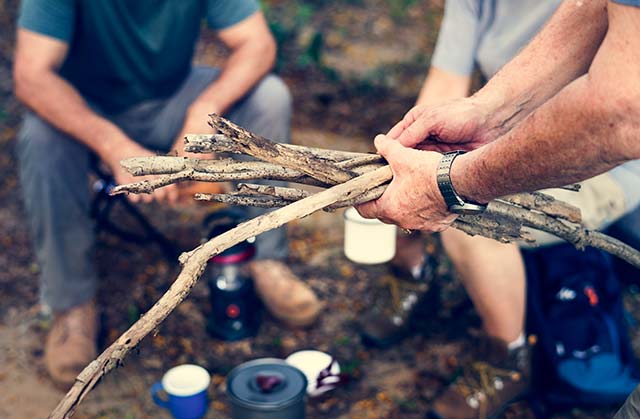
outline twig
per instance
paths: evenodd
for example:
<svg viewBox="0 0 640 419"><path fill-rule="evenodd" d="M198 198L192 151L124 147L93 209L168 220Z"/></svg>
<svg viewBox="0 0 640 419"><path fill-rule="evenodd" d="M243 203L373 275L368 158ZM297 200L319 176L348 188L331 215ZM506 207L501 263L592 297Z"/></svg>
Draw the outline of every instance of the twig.
<svg viewBox="0 0 640 419"><path fill-rule="evenodd" d="M349 170L341 169L335 165L320 159L313 158L310 154L273 142L250 132L215 114L211 114L209 124L223 134L234 138L238 145L242 147L243 153L264 161L279 164L284 167L301 171L311 177L326 183L344 183L357 175Z"/></svg>
<svg viewBox="0 0 640 419"><path fill-rule="evenodd" d="M197 153L223 153L244 154L244 150L232 139L223 134L208 135L208 134L189 134L184 137L185 151ZM325 149L290 144L279 143L282 147L287 148L305 153L317 158L334 162L338 162L355 158L364 157L370 157L377 162L382 162L383 160L381 156L374 154Z"/></svg>
<svg viewBox="0 0 640 419"><path fill-rule="evenodd" d="M552 216L560 218L576 223L582 222L581 212L579 208L573 206L561 201L557 200L551 196L540 192L535 192L531 193L527 193L510 195L502 198L501 199L528 209L540 211Z"/></svg>
<svg viewBox="0 0 640 419"><path fill-rule="evenodd" d="M125 193L150 193L154 190L171 184L186 181L220 182L229 181L253 180L257 179L274 180L305 184L313 186L327 186L327 185L314 179L292 170L272 165L266 166L260 162L244 162L243 167L247 169L237 172L207 173L197 172L192 169L189 169L169 175L158 176L152 179L145 180L128 184L116 186L110 194L115 195ZM249 168L254 165L259 168L253 170Z"/></svg>
<svg viewBox="0 0 640 419"><path fill-rule="evenodd" d="M296 198L296 193L302 196L309 194L305 191L291 188L280 188L279 192L263 194L258 191L265 190L261 188L274 188L269 186L259 185L250 185L253 187L262 187L254 189L241 188L239 184L239 191L235 193L219 194L198 193L193 197L199 201L210 201L224 203L231 205L246 206L253 206L263 208L280 208L302 198ZM343 208L358 205L379 198L383 193L387 185L381 185L356 197L330 205L324 210L331 212ZM288 190L283 193L282 190Z"/></svg>
<svg viewBox="0 0 640 419"><path fill-rule="evenodd" d="M288 205L293 201L288 201L281 198L272 197L272 198L252 196L231 194L219 194L197 193L193 196L195 200L200 201L218 202L234 206L246 206L262 208L281 208Z"/></svg>
<svg viewBox="0 0 640 419"><path fill-rule="evenodd" d="M240 183L237 187L237 194L242 195L249 195L266 196L280 198L286 201L296 201L308 197L311 193L300 189L274 186L270 185L263 185Z"/></svg>
<svg viewBox="0 0 640 419"><path fill-rule="evenodd" d="M635 267L640 268L640 252L632 247L616 239L599 232L586 229L579 224L564 222L544 214L509 205L499 201L492 201L490 206L494 212L506 217L516 217L522 221L523 225L549 233L561 238L572 244L579 249L589 246L606 251L626 261Z"/></svg>

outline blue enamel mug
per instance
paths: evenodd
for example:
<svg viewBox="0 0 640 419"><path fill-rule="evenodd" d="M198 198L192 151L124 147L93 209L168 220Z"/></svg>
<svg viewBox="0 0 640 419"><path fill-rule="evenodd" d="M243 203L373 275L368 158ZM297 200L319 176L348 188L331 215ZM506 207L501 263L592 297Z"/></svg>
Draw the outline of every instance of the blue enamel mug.
<svg viewBox="0 0 640 419"><path fill-rule="evenodd" d="M168 409L175 419L201 419L206 413L208 406L207 390L210 382L210 376L205 369L197 365L185 364L173 368L166 372L161 381L154 384L151 388L151 395L154 401L158 406ZM160 397L160 392L164 392L169 396L165 399Z"/></svg>

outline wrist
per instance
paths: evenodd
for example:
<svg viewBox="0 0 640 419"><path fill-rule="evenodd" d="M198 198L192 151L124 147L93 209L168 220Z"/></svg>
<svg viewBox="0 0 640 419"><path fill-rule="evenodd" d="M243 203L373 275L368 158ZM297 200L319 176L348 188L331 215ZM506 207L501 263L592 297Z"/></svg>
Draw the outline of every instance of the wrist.
<svg viewBox="0 0 640 419"><path fill-rule="evenodd" d="M195 119L207 121L208 119L208 115L214 113L221 115L226 109L216 100L212 98L197 98L189 107L187 111L187 119Z"/></svg>
<svg viewBox="0 0 640 419"><path fill-rule="evenodd" d="M120 150L126 149L132 141L117 126L110 124L105 124L105 126L97 130L92 135L94 139L98 139L100 140L95 142L94 152L103 160L108 160Z"/></svg>
<svg viewBox="0 0 640 419"><path fill-rule="evenodd" d="M477 151L460 155L456 158L451 167L450 176L452 186L458 195L466 201L472 202L484 205L488 203L492 198L483 194L478 184L479 177L475 170Z"/></svg>

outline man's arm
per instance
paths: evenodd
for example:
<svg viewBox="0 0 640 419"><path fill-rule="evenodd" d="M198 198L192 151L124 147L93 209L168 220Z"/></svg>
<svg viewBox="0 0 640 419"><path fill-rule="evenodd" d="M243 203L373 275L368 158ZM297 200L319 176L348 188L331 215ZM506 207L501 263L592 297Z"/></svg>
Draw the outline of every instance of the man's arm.
<svg viewBox="0 0 640 419"><path fill-rule="evenodd" d="M608 7L609 30L587 74L580 77L543 105L510 132L495 142L457 159L452 170L452 181L459 193L468 198L482 202L510 193L563 185L582 180L606 171L629 160L640 158L640 42L640 9L611 3Z"/></svg>
<svg viewBox="0 0 640 419"><path fill-rule="evenodd" d="M452 167L451 175L453 186L460 195L472 201L486 202L506 194L560 186L594 176L626 161L640 158L640 41L636 35L640 30L640 8L608 4L609 30L587 74L576 79L507 134L496 141L457 158ZM364 217L384 219L410 229L441 230L456 217L447 212L436 182L436 167L441 155L434 152L407 148L387 136L378 136L376 140L376 148L389 162L394 172L394 179L381 198L358 208Z"/></svg>
<svg viewBox="0 0 640 419"><path fill-rule="evenodd" d="M607 30L606 0L568 0L563 2L554 15L532 42L494 76L485 87L468 99L452 105L449 110L420 106L411 110L388 134L408 147L416 147L429 136L445 143L456 143L465 137L471 149L494 140L508 131L567 84L586 72ZM435 145L435 149L448 148ZM471 136L476 141L468 141Z"/></svg>
<svg viewBox="0 0 640 419"><path fill-rule="evenodd" d="M186 133L205 133L211 130L207 123L208 119L207 115L211 113L223 114L254 87L256 83L268 73L274 65L276 52L276 43L261 12L257 12L246 19L228 28L221 30L218 34L221 40L231 49L231 53L224 65L220 75L196 100L189 108L183 129L173 148L182 155L182 139Z"/></svg>
<svg viewBox="0 0 640 419"><path fill-rule="evenodd" d="M457 75L432 66L429 71L421 89L419 96L416 103L417 106L435 106L444 102L465 97L469 95L471 84L471 77L464 75Z"/></svg>
<svg viewBox="0 0 640 419"><path fill-rule="evenodd" d="M16 96L28 107L58 129L90 148L104 161L109 165L119 183L127 183L135 180L118 165L120 160L128 157L150 155L154 155L130 139L116 126L90 109L85 101L75 88L59 75L58 70L68 53L68 44L60 40L23 29L18 29L17 40L13 72ZM155 194L157 199L165 199L167 190ZM133 200L138 199L132 195Z"/></svg>

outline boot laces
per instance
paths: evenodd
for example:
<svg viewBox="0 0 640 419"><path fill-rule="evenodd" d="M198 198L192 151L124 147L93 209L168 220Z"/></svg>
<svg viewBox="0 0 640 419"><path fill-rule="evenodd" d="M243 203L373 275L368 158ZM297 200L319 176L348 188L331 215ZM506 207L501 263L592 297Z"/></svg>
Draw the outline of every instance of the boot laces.
<svg viewBox="0 0 640 419"><path fill-rule="evenodd" d="M391 297L390 300L391 304L385 308L392 313L396 313L395 317L402 321L400 313L404 313L409 312L418 301L421 286L422 285L410 283L401 280L392 275L382 277L380 284L380 288L382 288L382 292L387 291Z"/></svg>
<svg viewBox="0 0 640 419"><path fill-rule="evenodd" d="M489 401L498 402L498 392L504 388L505 380L517 381L521 379L521 374L516 371L499 368L491 365L485 362L478 361L473 363L467 369L466 367L461 376L455 384L457 389L464 397L468 405L474 409L479 409L479 415L480 419L486 419L488 416Z"/></svg>

